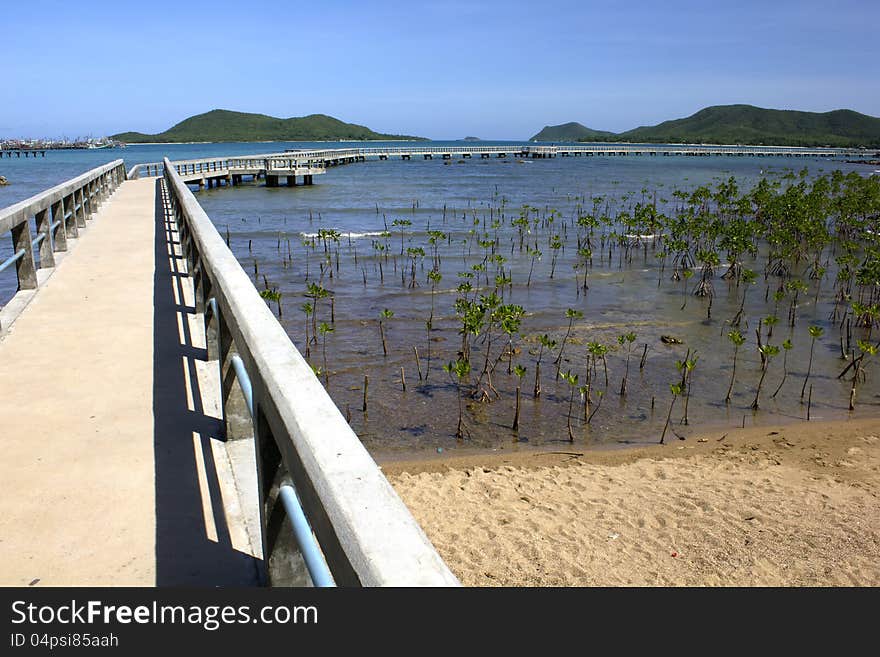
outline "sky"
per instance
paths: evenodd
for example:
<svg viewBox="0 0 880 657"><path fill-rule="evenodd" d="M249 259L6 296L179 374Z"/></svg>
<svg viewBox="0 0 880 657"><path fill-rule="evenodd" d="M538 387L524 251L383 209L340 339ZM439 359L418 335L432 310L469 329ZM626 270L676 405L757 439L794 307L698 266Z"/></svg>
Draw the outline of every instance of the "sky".
<svg viewBox="0 0 880 657"><path fill-rule="evenodd" d="M0 46L0 137L96 137L124 131L159 132L192 115L219 108L284 117L323 113L379 131L439 138L526 139L546 126L575 120L592 128L616 132L689 115L708 105L743 103L772 108L823 111L845 108L880 117L880 38L880 1L695 1L533 1L288 2L122 0L4 2Z"/></svg>

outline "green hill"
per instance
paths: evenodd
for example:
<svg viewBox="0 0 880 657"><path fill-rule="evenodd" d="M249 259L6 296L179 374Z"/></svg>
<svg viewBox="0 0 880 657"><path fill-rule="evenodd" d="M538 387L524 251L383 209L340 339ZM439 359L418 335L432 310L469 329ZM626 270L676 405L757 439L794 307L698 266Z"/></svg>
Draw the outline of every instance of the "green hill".
<svg viewBox="0 0 880 657"><path fill-rule="evenodd" d="M850 110L838 110L822 113L767 109L746 105L710 106L686 118L663 122L656 126L636 128L618 135L619 140L634 142L705 143L785 145L798 146L820 146L825 145L843 147L880 145L880 119L861 114Z"/></svg>
<svg viewBox="0 0 880 657"><path fill-rule="evenodd" d="M541 141L614 141L636 143L690 143L745 144L793 146L880 147L880 119L849 110L838 110L822 113L768 109L743 104L707 107L686 118L667 121L654 126L642 126L619 134L591 130L577 123L546 127L530 139Z"/></svg>
<svg viewBox="0 0 880 657"><path fill-rule="evenodd" d="M546 126L538 133L530 138L530 141L605 141L616 137L615 133L604 131L599 131L588 128L581 124L576 122L572 122L554 126Z"/></svg>
<svg viewBox="0 0 880 657"><path fill-rule="evenodd" d="M245 113L216 109L205 113L187 118L164 132L152 135L135 132L126 132L114 135L110 138L127 143L184 142L269 141L322 141L348 139L353 140L421 140L425 138L377 133L363 126L346 123L332 117L320 114L282 119L261 114Z"/></svg>

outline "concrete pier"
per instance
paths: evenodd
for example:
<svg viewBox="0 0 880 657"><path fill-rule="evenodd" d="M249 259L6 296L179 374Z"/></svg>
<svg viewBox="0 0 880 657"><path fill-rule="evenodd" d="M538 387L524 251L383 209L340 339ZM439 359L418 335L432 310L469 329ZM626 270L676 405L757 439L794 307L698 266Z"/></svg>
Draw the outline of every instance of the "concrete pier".
<svg viewBox="0 0 880 657"><path fill-rule="evenodd" d="M0 463L4 492L0 499L0 585L181 585L256 584L257 569L229 460L222 442L216 411L219 401L211 398L210 369L198 365L205 343L192 309L192 294L174 233L168 231L154 178L126 182L103 204L54 273L0 341L0 402L4 456Z"/></svg>

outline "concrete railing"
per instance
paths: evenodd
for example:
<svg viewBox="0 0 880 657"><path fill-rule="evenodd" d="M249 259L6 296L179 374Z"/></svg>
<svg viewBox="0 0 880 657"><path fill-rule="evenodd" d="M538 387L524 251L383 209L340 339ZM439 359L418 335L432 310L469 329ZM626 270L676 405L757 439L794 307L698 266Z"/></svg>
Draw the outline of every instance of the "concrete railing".
<svg viewBox="0 0 880 657"><path fill-rule="evenodd" d="M166 159L164 179L183 250L193 279L197 310L203 310L212 298L219 312L206 313L209 359L220 361L224 418L229 418L228 406L235 382L233 355L240 356L249 378L258 481L264 561L268 561L275 542L271 519L276 517L278 471L286 469L337 585L348 586L406 585L417 586L453 586L459 584L361 443L258 292L172 163Z"/></svg>
<svg viewBox="0 0 880 657"><path fill-rule="evenodd" d="M45 277L39 270L51 270L56 264L55 253L66 251L68 238L75 238L100 206L126 177L123 161L119 159L94 169L20 202L0 210L0 237L11 232L13 255L0 263L0 271L15 265L19 292L36 289ZM12 318L6 317L7 322Z"/></svg>

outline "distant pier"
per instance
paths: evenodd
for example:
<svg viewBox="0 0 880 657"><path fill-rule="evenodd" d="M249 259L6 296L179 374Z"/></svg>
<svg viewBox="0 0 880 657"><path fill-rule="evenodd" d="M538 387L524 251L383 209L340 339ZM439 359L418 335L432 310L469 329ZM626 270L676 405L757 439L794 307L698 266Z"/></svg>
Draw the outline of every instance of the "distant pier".
<svg viewBox="0 0 880 657"><path fill-rule="evenodd" d="M620 157L624 156L707 157L711 156L746 157L830 158L839 157L863 157L864 151L849 149L711 145L671 145L589 144L553 145L514 144L502 146L447 145L435 146L417 144L402 146L354 148L293 149L282 152L238 157L214 157L171 162L184 183L198 185L199 189L238 185L246 180L255 181L264 179L267 187L291 186L312 185L314 176L324 174L328 168L372 160L376 161L424 159L467 159L477 157L481 159L498 158L543 159L559 157ZM163 175L163 162L135 165L129 175L142 176Z"/></svg>
<svg viewBox="0 0 880 657"><path fill-rule="evenodd" d="M44 158L45 156L46 149L2 149L0 152L0 158L5 155L8 158L15 156L19 158L23 156L27 158L31 156L35 158L39 155Z"/></svg>

